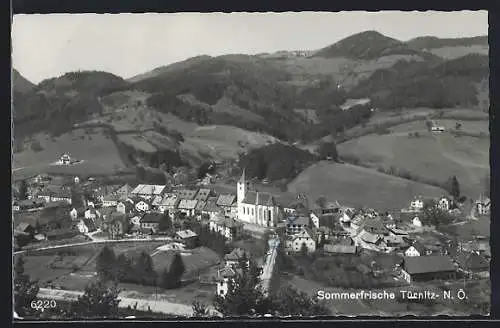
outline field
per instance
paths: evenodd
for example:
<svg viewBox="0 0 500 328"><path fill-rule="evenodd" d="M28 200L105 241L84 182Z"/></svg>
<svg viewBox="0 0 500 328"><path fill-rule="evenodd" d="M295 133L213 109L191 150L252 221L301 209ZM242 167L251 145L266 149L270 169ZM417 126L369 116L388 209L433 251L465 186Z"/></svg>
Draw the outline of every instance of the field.
<svg viewBox="0 0 500 328"><path fill-rule="evenodd" d="M126 168L114 143L110 138L106 138L101 129L95 129L87 134L84 129L77 129L70 133L66 133L53 139L46 135L42 134L35 135L34 139L38 141L44 150L37 152L32 151L28 143L22 152L14 153L13 158L13 173L17 176L36 174L44 171L49 173L72 174L110 174ZM84 162L69 166L62 166L48 165L58 160L61 155L66 152L74 158Z"/></svg>
<svg viewBox="0 0 500 328"><path fill-rule="evenodd" d="M416 195L425 195L431 197L439 197L444 191L439 188L380 173L374 170L364 168L345 164L338 164L325 162L321 162L311 166L298 175L288 186L288 191L294 193L305 193L309 198L311 202L322 196L330 200L337 200L342 204L358 207L366 206L375 208L380 210L401 208L408 205L408 202Z"/></svg>
<svg viewBox="0 0 500 328"><path fill-rule="evenodd" d="M460 183L464 195L475 198L484 188L483 179L489 171L489 139L465 136L455 137L447 132L440 135L432 135L427 132L424 121L418 121L393 127L390 134L383 135L371 134L338 145L339 153L345 156L353 156L359 158L361 162L375 168L382 167L387 168L391 166L404 169L415 175L440 182L445 182L451 175L456 175ZM488 128L487 121L462 121L463 131L484 131ZM454 120L440 120L439 123L449 127L454 124ZM420 132L420 137L409 137L407 133L416 131Z"/></svg>

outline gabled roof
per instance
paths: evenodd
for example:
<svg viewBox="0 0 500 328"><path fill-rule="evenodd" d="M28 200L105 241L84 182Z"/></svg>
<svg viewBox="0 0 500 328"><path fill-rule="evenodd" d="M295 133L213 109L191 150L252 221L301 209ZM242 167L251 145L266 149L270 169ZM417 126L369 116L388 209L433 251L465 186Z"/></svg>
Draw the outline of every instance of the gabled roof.
<svg viewBox="0 0 500 328"><path fill-rule="evenodd" d="M218 226L221 226L229 228L233 228L242 227L243 225L243 223L235 220L235 219L227 217L221 214L222 215L217 216L214 220Z"/></svg>
<svg viewBox="0 0 500 328"><path fill-rule="evenodd" d="M114 192L118 193L122 193L127 194L131 193L131 191L135 188L132 188L128 183L124 185L119 188Z"/></svg>
<svg viewBox="0 0 500 328"><path fill-rule="evenodd" d="M133 194L142 195L148 196L146 195L158 195L162 194L162 193L166 187L165 185L154 185L144 184L140 184L130 192Z"/></svg>
<svg viewBox="0 0 500 328"><path fill-rule="evenodd" d="M21 222L21 224L20 222L16 228L16 230L24 232L25 231L30 227L34 228L28 223L26 222Z"/></svg>
<svg viewBox="0 0 500 328"><path fill-rule="evenodd" d="M204 208L206 204L206 201L198 200L198 201L195 208L198 211L202 211Z"/></svg>
<svg viewBox="0 0 500 328"><path fill-rule="evenodd" d="M276 204L274 197L270 194L266 192L265 192L248 191L245 196L244 201L243 199L242 203L254 205L275 206Z"/></svg>
<svg viewBox="0 0 500 328"><path fill-rule="evenodd" d="M122 201L118 203L117 206L121 204L123 204L125 206L125 210L128 211L132 210L134 208L134 204L130 203L132 202L126 201Z"/></svg>
<svg viewBox="0 0 500 328"><path fill-rule="evenodd" d="M179 203L177 208L180 209L186 209L188 210L195 209L198 202L198 200L186 199L181 199Z"/></svg>
<svg viewBox="0 0 500 328"><path fill-rule="evenodd" d="M182 199L190 200L194 199L195 196L197 192L196 190L183 189L179 189L174 192L177 196L177 198Z"/></svg>
<svg viewBox="0 0 500 328"><path fill-rule="evenodd" d="M298 238L313 238L314 234L312 233L311 229L307 228L303 228L300 232L294 235L292 239L294 240Z"/></svg>
<svg viewBox="0 0 500 328"><path fill-rule="evenodd" d="M162 220L163 216L162 214L156 213L145 213L140 220L141 223L158 223Z"/></svg>
<svg viewBox="0 0 500 328"><path fill-rule="evenodd" d="M383 232L387 231L387 230L380 218L376 218L372 219L368 219L364 220L363 224L363 228L368 229L372 229L378 232Z"/></svg>
<svg viewBox="0 0 500 328"><path fill-rule="evenodd" d="M125 214L117 212L112 212L114 213L111 213L109 218L106 220L109 222L115 221L117 220L123 222L128 221L127 216Z"/></svg>
<svg viewBox="0 0 500 328"><path fill-rule="evenodd" d="M217 206L215 202L211 201L207 201L207 202L204 208L203 207L203 211L208 212L214 213L221 212L222 210L221 208Z"/></svg>
<svg viewBox="0 0 500 328"><path fill-rule="evenodd" d="M243 249L238 247L239 248L234 248L230 253L225 255L224 257L225 261L238 261L246 256L246 259L250 259L250 253Z"/></svg>
<svg viewBox="0 0 500 328"><path fill-rule="evenodd" d="M230 206L235 202L236 196L232 194L222 194L217 198L216 205L221 206Z"/></svg>
<svg viewBox="0 0 500 328"><path fill-rule="evenodd" d="M148 204L146 205L151 206L151 202L150 202L146 200L142 199L140 200L136 203L135 204L136 207L138 204L143 203Z"/></svg>
<svg viewBox="0 0 500 328"><path fill-rule="evenodd" d="M177 230L176 235L182 239L190 238L192 237L196 237L197 235L196 233L188 229L189 230L184 230L178 231Z"/></svg>
<svg viewBox="0 0 500 328"><path fill-rule="evenodd" d="M362 240L366 242L375 244L376 243L379 241L380 237L379 235L370 233L370 232L363 230L359 235Z"/></svg>
<svg viewBox="0 0 500 328"><path fill-rule="evenodd" d="M286 219L287 226L288 224L295 225L306 225L306 226L310 224L310 218L307 216L288 216Z"/></svg>
<svg viewBox="0 0 500 328"><path fill-rule="evenodd" d="M103 197L103 201L116 201L116 202L120 201L120 195L113 193L111 194L106 195Z"/></svg>
<svg viewBox="0 0 500 328"><path fill-rule="evenodd" d="M194 199L204 201L206 201L210 194L210 189L199 189Z"/></svg>
<svg viewBox="0 0 500 328"><path fill-rule="evenodd" d="M173 195L172 195L164 197L160 205L161 206L174 207L177 205L178 201L178 200L177 196Z"/></svg>
<svg viewBox="0 0 500 328"><path fill-rule="evenodd" d="M435 256L426 256L404 257L404 268L407 273L412 274L433 273L455 271L456 269L453 263L449 257L441 255Z"/></svg>

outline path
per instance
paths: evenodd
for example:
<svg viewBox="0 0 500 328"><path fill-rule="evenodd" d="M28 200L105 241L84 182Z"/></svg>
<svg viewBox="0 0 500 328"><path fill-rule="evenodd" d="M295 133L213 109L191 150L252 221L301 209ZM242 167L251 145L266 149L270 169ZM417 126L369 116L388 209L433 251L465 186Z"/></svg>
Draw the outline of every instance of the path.
<svg viewBox="0 0 500 328"><path fill-rule="evenodd" d="M265 259L261 276L262 286L265 293L269 292L270 283L274 272L275 261L277 256L277 250L280 243L280 239L276 236L268 241L269 247L269 251Z"/></svg>
<svg viewBox="0 0 500 328"><path fill-rule="evenodd" d="M184 304L175 303L163 300L153 300L132 298L119 296L120 301L119 306L121 308L134 307L136 303L138 308L136 309L146 311L150 308L152 312L158 313L171 314L185 316L192 316L193 312L192 307ZM63 301L75 301L80 296L84 293L80 291L60 290L45 288L40 288L38 297L44 299L51 299Z"/></svg>

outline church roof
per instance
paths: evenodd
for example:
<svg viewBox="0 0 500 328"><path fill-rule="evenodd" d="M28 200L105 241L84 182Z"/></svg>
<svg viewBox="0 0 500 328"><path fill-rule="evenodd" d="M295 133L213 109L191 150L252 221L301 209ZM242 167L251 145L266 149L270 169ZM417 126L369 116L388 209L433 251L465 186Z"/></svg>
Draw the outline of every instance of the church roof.
<svg viewBox="0 0 500 328"><path fill-rule="evenodd" d="M276 204L274 197L270 194L266 192L265 192L248 191L245 196L244 201L243 199L242 203L256 205L275 206Z"/></svg>
<svg viewBox="0 0 500 328"><path fill-rule="evenodd" d="M246 173L245 175L246 168L243 168L242 174L239 180L240 183L244 183L246 179Z"/></svg>

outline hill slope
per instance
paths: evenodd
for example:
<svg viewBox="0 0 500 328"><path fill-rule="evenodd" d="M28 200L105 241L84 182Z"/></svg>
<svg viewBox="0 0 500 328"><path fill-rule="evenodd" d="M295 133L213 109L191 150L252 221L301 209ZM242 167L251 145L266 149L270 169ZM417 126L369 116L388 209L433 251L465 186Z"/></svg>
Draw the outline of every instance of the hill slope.
<svg viewBox="0 0 500 328"><path fill-rule="evenodd" d="M409 40L406 44L411 48L417 50L426 50L439 48L446 47L471 46L476 45L488 45L488 36L465 37L463 38L441 38L429 36L425 36L423 37L419 37Z"/></svg>
<svg viewBox="0 0 500 328"><path fill-rule="evenodd" d="M34 84L21 75L16 69L12 69L12 84L13 90L14 92L25 93L31 91L35 86L35 84Z"/></svg>
<svg viewBox="0 0 500 328"><path fill-rule="evenodd" d="M156 68L150 71L133 77L128 79L127 81L134 83L145 79L172 72L185 70L190 68L190 67L195 64L209 59L213 57L206 55L196 56L180 62L173 63L173 64Z"/></svg>
<svg viewBox="0 0 500 328"><path fill-rule="evenodd" d="M365 31L348 37L341 40L316 52L312 57L322 57L326 58L339 57L343 57L360 60L369 60L391 55L419 55L430 60L433 56L411 48L406 44L398 40L385 36L378 32L374 31Z"/></svg>

